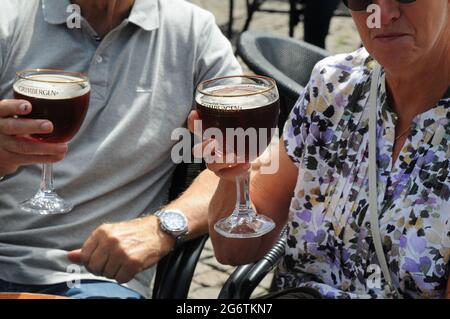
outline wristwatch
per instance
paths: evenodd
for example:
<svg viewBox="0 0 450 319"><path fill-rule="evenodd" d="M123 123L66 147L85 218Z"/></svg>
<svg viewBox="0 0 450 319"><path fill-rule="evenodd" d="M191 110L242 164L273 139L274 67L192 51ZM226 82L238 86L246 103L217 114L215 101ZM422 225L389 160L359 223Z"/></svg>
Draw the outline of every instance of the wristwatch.
<svg viewBox="0 0 450 319"><path fill-rule="evenodd" d="M185 241L188 233L188 220L184 213L180 210L176 209L170 209L166 210L160 210L155 213L159 220L160 226L164 232L169 234L176 239L175 247L176 247Z"/></svg>

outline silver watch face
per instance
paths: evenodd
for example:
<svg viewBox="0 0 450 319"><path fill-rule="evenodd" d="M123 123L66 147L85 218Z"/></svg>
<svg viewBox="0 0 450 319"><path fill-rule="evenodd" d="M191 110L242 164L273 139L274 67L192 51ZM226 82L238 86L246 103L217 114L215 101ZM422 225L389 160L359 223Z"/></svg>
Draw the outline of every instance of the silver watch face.
<svg viewBox="0 0 450 319"><path fill-rule="evenodd" d="M187 231L187 227L188 223L187 218L181 212L173 211L164 211L160 216L161 223L164 229L170 232L175 233L182 233Z"/></svg>

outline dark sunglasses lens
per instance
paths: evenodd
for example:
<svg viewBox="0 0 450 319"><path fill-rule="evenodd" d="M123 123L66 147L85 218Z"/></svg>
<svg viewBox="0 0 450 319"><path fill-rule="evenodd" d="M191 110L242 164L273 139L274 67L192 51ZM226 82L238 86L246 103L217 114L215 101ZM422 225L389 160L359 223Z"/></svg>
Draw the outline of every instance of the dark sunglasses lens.
<svg viewBox="0 0 450 319"><path fill-rule="evenodd" d="M370 4L374 1L370 0L343 0L344 3L350 10L355 11L365 11ZM407 0L405 1L409 1L411 0Z"/></svg>
<svg viewBox="0 0 450 319"><path fill-rule="evenodd" d="M344 3L350 10L355 11L365 11L369 5L373 3L373 1L371 0L343 0ZM417 0L395 0L398 2L404 4L412 3L416 1Z"/></svg>

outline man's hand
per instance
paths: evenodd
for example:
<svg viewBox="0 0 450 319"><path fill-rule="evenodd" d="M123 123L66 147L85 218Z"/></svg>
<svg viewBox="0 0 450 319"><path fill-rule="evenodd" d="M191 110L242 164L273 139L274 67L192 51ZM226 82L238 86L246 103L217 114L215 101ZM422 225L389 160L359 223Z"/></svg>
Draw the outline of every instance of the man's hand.
<svg viewBox="0 0 450 319"><path fill-rule="evenodd" d="M20 166L41 163L54 163L62 160L67 152L67 144L44 143L35 141L30 139L28 135L35 134L47 134L53 132L53 126L51 122L47 120L17 118L20 116L29 114L33 108L29 102L22 100L0 100L0 176L11 174L15 172Z"/></svg>
<svg viewBox="0 0 450 319"><path fill-rule="evenodd" d="M89 271L96 275L114 279L120 283L125 283L133 279L135 275L155 264L170 251L175 244L175 239L161 230L156 216L149 216L144 218L113 224L106 224L96 229L83 245L82 249L71 251L68 256L71 261L84 264Z"/></svg>

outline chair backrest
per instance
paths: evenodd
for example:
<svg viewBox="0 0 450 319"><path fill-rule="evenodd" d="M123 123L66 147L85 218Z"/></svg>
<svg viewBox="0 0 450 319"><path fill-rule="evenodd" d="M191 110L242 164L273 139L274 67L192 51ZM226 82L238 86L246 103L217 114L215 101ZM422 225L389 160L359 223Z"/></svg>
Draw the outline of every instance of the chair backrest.
<svg viewBox="0 0 450 319"><path fill-rule="evenodd" d="M273 78L277 83L280 94L280 116L279 127L282 128L286 119L299 96L308 82L313 68L317 62L330 55L327 51L305 42L297 40L284 36L276 35L264 32L246 31L240 37L237 46L237 53L253 72Z"/></svg>
<svg viewBox="0 0 450 319"><path fill-rule="evenodd" d="M159 261L155 278L153 289L153 299L187 299L188 294L196 266L208 236L204 234L204 236L188 241L176 249Z"/></svg>

